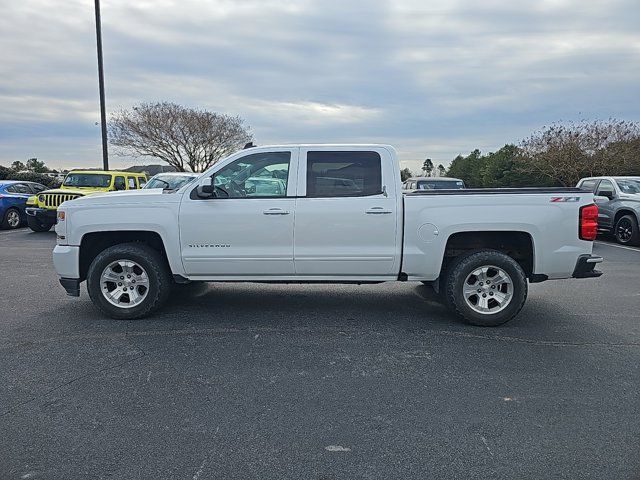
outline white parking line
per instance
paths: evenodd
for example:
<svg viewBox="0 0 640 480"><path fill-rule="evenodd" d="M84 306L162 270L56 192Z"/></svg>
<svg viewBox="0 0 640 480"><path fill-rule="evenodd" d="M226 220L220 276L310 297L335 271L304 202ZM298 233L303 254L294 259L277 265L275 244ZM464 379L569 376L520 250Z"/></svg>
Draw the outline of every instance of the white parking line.
<svg viewBox="0 0 640 480"><path fill-rule="evenodd" d="M600 244L602 245L614 247L633 251L640 253L640 249L632 247L615 244L599 241L595 241L594 243Z"/></svg>

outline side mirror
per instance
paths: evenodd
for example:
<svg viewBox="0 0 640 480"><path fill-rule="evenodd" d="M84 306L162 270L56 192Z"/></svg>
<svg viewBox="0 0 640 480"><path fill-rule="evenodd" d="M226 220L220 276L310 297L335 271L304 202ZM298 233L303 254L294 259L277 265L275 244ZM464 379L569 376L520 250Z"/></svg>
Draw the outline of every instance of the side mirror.
<svg viewBox="0 0 640 480"><path fill-rule="evenodd" d="M119 184L114 186L116 191L121 191L126 189L126 186L123 184Z"/></svg>
<svg viewBox="0 0 640 480"><path fill-rule="evenodd" d="M601 204L609 202L610 200L611 199L606 196L598 195L595 195L594 198L594 202L597 204Z"/></svg>
<svg viewBox="0 0 640 480"><path fill-rule="evenodd" d="M201 179L197 188L197 193L198 197L203 198L214 198L214 192L213 177L205 177Z"/></svg>

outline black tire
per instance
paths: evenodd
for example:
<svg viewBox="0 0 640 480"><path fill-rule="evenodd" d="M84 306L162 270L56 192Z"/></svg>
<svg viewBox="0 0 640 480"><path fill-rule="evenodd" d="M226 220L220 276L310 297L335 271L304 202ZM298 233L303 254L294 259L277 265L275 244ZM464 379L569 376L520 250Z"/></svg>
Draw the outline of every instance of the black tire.
<svg viewBox="0 0 640 480"><path fill-rule="evenodd" d="M30 229L35 232L46 232L50 230L54 223L45 222L38 220L36 217L28 215L27 218L27 223Z"/></svg>
<svg viewBox="0 0 640 480"><path fill-rule="evenodd" d="M450 310L470 324L483 327L496 326L503 324L515 317L522 308L527 297L528 287L525 273L519 264L512 258L507 255L495 250L481 250L460 256L453 261L446 273L444 284L445 288L444 293L446 304ZM480 313L474 310L466 301L463 294L463 288L468 276L477 269L485 266L492 266L501 269L508 274L511 279L513 287L511 299L505 308L494 313Z"/></svg>
<svg viewBox="0 0 640 480"><path fill-rule="evenodd" d="M87 273L87 287L89 295L94 304L104 313L113 319L135 319L144 317L154 312L166 302L172 289L172 280L167 262L160 253L147 245L140 243L125 243L110 247L98 254L92 262ZM100 280L102 273L107 266L118 260L125 260L132 261L140 265L146 272L149 282L148 290L145 297L140 304L127 308L119 307L110 303L102 293Z"/></svg>
<svg viewBox="0 0 640 480"><path fill-rule="evenodd" d="M636 246L640 245L640 231L637 218L633 215L624 215L617 220L613 233L617 242L624 245L629 245Z"/></svg>
<svg viewBox="0 0 640 480"><path fill-rule="evenodd" d="M22 224L22 219L19 210L15 208L10 208L6 210L6 211L1 223L1 227L4 229L14 229L19 228ZM16 214L18 219L17 225L15 222Z"/></svg>

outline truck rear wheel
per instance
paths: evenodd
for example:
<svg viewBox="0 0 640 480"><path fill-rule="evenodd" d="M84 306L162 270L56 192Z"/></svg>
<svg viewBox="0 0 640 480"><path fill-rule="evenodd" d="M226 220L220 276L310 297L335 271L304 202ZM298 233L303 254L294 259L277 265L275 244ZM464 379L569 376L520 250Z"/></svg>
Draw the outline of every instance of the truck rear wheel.
<svg viewBox="0 0 640 480"><path fill-rule="evenodd" d="M447 306L455 313L464 319L467 323L478 326L496 326L505 323L517 315L523 306L527 296L528 287L525 273L519 264L512 258L498 251L492 250L483 250L470 253L457 258L450 266L445 277L445 298Z"/></svg>
<svg viewBox="0 0 640 480"><path fill-rule="evenodd" d="M145 244L137 243L127 243L113 246L108 248L96 256L89 268L87 276L87 284L88 292L94 304L104 313L114 319L132 319L141 318L150 314L161 306L167 299L171 290L171 277L165 262L160 253Z"/></svg>
<svg viewBox="0 0 640 480"><path fill-rule="evenodd" d="M53 225L53 223L44 222L31 215L27 215L27 223L30 229L35 232L45 232L50 230Z"/></svg>

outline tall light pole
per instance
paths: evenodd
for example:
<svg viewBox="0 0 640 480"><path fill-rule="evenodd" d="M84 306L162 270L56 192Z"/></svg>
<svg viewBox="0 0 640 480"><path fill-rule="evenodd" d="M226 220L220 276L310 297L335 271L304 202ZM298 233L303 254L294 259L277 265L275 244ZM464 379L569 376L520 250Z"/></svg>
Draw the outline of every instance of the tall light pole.
<svg viewBox="0 0 640 480"><path fill-rule="evenodd" d="M108 155L107 134L106 113L105 96L104 77L103 64L102 41L101 28L100 5L99 0L95 0L95 12L96 26L97 48L98 69L99 85L99 95L100 99L101 121L102 148L103 164L103 169L108 171Z"/></svg>

